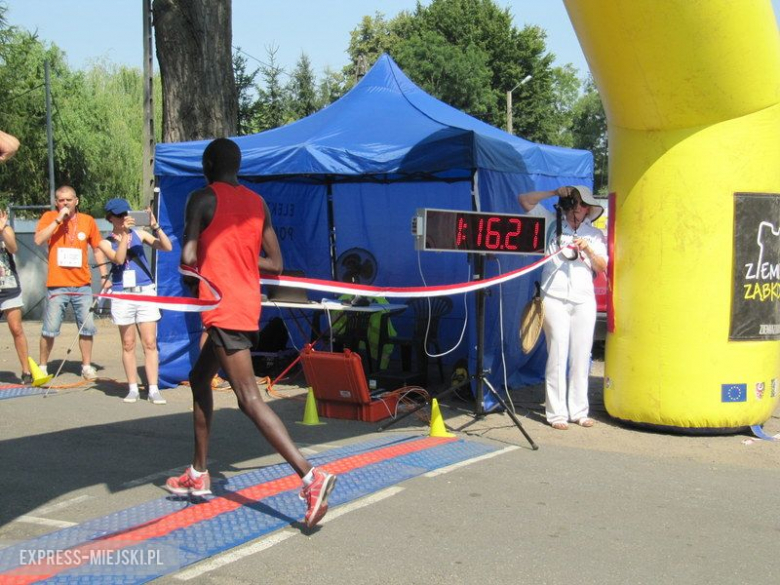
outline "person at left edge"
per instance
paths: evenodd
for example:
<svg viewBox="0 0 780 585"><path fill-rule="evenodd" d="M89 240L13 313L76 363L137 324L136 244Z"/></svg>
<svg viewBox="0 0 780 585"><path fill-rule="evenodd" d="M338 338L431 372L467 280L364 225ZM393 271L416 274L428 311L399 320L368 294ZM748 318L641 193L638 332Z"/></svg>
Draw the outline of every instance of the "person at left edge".
<svg viewBox="0 0 780 585"><path fill-rule="evenodd" d="M39 365L43 373L47 374L48 360L54 345L54 338L59 335L66 308L71 306L80 331L79 344L82 361L81 374L87 380L95 380L97 371L91 364L93 341L96 331L91 309L92 299L91 274L88 259L88 247L92 248L103 279L107 278L108 270L104 263L105 258L99 247L101 237L96 223L93 217L78 210L79 200L75 190L69 186L60 186L55 193L56 210L44 212L37 225L34 240L37 245L48 244L47 303L41 332Z"/></svg>
<svg viewBox="0 0 780 585"><path fill-rule="evenodd" d="M14 136L0 130L0 162L5 162L11 159L17 152L20 146L19 140Z"/></svg>
<svg viewBox="0 0 780 585"><path fill-rule="evenodd" d="M156 296L156 285L144 252L144 243L157 251L172 251L171 241L157 223L151 209L147 210L150 220L151 232L133 229L135 221L129 214L130 206L127 200L115 197L105 204L106 219L112 224L112 233L100 242L100 248L113 264L111 288L114 293L143 296ZM149 401L158 405L167 404L158 389L159 356L157 346L157 322L161 317L158 307L112 298L111 307L112 320L118 326L122 345L122 360L128 383L128 393L123 402L134 403L139 399L138 380L135 351L137 327L143 348Z"/></svg>
<svg viewBox="0 0 780 585"><path fill-rule="evenodd" d="M14 259L18 246L14 230L8 223L8 213L4 210L0 210L0 315L4 314L14 341L15 348L22 368L21 384L31 385L33 381L28 362L28 345L22 323L22 314L23 300L20 282Z"/></svg>

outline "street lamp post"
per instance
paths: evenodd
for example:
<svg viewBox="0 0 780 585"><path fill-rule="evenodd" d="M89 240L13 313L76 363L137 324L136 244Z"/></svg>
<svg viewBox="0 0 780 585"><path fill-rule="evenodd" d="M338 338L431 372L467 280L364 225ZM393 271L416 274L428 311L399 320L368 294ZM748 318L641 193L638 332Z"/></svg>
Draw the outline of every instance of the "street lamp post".
<svg viewBox="0 0 780 585"><path fill-rule="evenodd" d="M506 108L507 128L507 132L511 135L513 132L513 124L512 101L512 93L514 90L528 82L532 79L532 75L527 75L510 90L506 92Z"/></svg>

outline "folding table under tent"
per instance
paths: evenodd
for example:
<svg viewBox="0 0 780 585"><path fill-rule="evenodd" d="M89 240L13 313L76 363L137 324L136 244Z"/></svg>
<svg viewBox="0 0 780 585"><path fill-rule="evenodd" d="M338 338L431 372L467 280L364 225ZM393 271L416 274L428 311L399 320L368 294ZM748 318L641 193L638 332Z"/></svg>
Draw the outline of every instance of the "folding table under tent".
<svg viewBox="0 0 780 585"><path fill-rule="evenodd" d="M346 250L357 248L375 259L375 286L412 286L459 283L474 279L468 254L444 252L416 252L410 221L418 207L518 214L516 193L571 184L592 185L593 160L590 152L532 143L488 125L436 99L417 87L388 55L383 55L352 91L318 112L291 124L254 135L234 138L244 156L239 175L243 184L262 195L267 201L283 252L285 267L303 271L308 278L335 279L335 260ZM158 219L172 239L174 252L158 254L156 266L159 295L184 295L178 271L185 203L190 192L205 185L201 164L202 153L209 140L157 145L155 171L160 190ZM540 382L547 353L541 345L527 357L520 352L517 332L522 307L532 294L534 276L515 279L501 287L493 287L486 303L484 364L493 387L503 388L499 299L503 302L503 344L509 388ZM201 327L199 315L165 312L159 326L160 376L163 386L173 386L186 379L197 352ZM476 336L474 292L454 299L454 310L440 325L441 348L455 347L466 322L464 339L444 361L450 364L463 357L469 358L469 371L474 373ZM535 257L504 254L486 262L486 277L529 265ZM394 326L403 334L411 332L412 318L393 317ZM496 404L488 395L483 408L489 412ZM263 309L263 321L276 312ZM313 292L311 298L318 300L323 296Z"/></svg>

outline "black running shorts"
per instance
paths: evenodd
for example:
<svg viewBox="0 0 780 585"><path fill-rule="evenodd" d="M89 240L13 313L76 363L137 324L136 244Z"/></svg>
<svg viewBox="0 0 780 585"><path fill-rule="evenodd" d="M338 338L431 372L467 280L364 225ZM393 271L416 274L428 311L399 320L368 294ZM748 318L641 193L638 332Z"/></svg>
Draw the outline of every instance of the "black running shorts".
<svg viewBox="0 0 780 585"><path fill-rule="evenodd" d="M239 331L219 328L217 327L208 327L207 333L212 342L217 346L223 348L226 352L230 353L255 347L258 343L259 331Z"/></svg>

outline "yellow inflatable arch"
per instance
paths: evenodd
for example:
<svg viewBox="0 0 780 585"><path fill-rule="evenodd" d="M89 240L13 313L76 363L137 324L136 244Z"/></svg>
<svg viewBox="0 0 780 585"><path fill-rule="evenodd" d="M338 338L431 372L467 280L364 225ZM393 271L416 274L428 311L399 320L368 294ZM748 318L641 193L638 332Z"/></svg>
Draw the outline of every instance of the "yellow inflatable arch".
<svg viewBox="0 0 780 585"><path fill-rule="evenodd" d="M610 190L614 195L614 233L612 297L615 327L606 340L605 400L608 412L617 419L659 427L701 431L735 429L762 424L770 417L779 400L780 356L780 284L778 247L769 234L780 235L780 107L780 39L770 0L563 0L603 99L609 127Z"/></svg>

